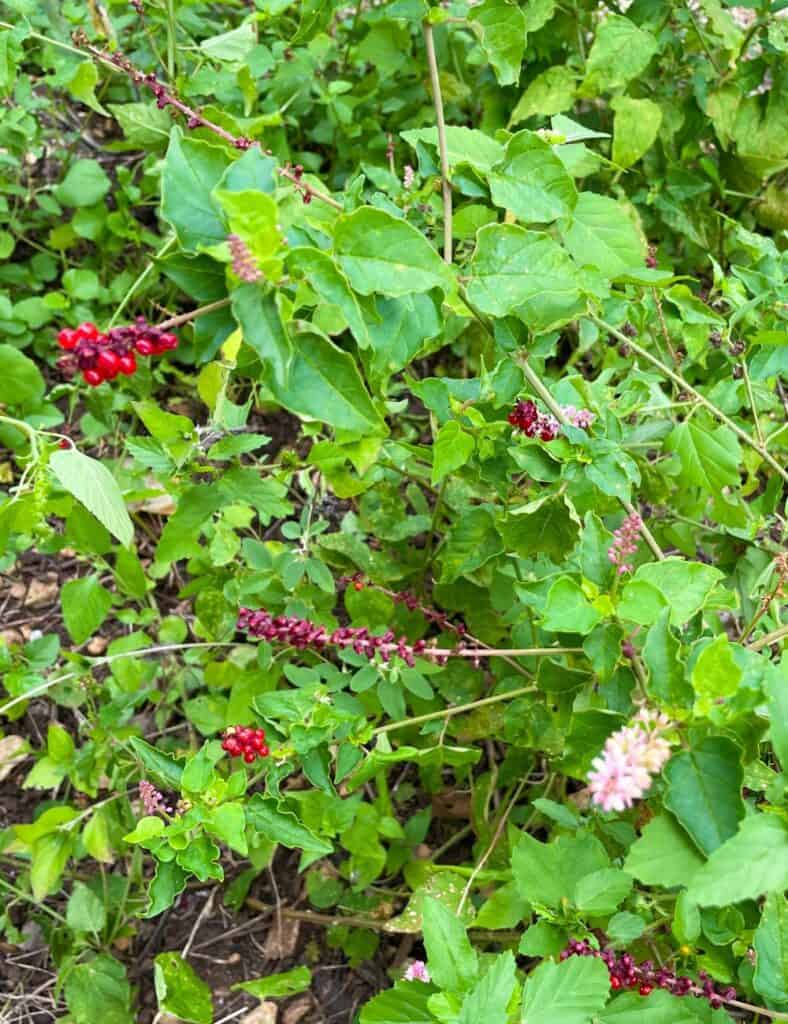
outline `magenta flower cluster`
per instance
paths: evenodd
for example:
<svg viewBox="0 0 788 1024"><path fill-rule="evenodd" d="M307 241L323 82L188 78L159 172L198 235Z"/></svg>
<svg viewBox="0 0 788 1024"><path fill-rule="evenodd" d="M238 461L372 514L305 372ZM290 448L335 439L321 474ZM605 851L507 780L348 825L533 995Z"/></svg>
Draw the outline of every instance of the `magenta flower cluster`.
<svg viewBox="0 0 788 1024"><path fill-rule="evenodd" d="M619 528L614 531L614 540L608 551L609 562L617 566L618 576L633 571L632 557L636 553L639 540L639 533L642 526L642 519L636 511L626 517Z"/></svg>
<svg viewBox="0 0 788 1024"><path fill-rule="evenodd" d="M386 663L394 655L398 655L411 667L415 665L415 656L422 654L428 649L424 640L418 640L411 645L404 636L399 638L390 630L381 635L372 635L367 628L340 627L330 632L324 627L308 620L289 616L273 616L266 611L240 608L237 628L263 640L280 643L302 650L306 649L321 650L331 647L351 649L358 654L373 660L378 653Z"/></svg>
<svg viewBox="0 0 788 1024"><path fill-rule="evenodd" d="M428 984L431 982L431 975L426 965L423 961L417 960L411 963L407 969L403 977L407 981L416 981Z"/></svg>
<svg viewBox="0 0 788 1024"><path fill-rule="evenodd" d="M561 425L554 416L540 412L534 402L530 400L521 401L517 402L508 416L508 422L531 438L538 438L546 442L555 440L560 433ZM574 426L583 429L587 429L592 425L596 418L595 414L589 410L583 409L576 409L573 405L561 406L562 412L569 423Z"/></svg>
<svg viewBox="0 0 788 1024"><path fill-rule="evenodd" d="M146 780L142 780L139 785L139 793L145 815L150 816L158 814L172 814L172 808L168 806L162 794L153 784Z"/></svg>
<svg viewBox="0 0 788 1024"><path fill-rule="evenodd" d="M246 244L237 234L231 234L226 238L231 258L231 264L234 274L242 281L246 283L256 283L263 279L263 274L256 264L255 258Z"/></svg>
<svg viewBox="0 0 788 1024"><path fill-rule="evenodd" d="M643 797L651 787L653 776L659 773L671 755L671 746L662 734L671 724L668 718L663 714L642 708L632 723L609 736L602 753L592 761L593 769L588 776L592 801L606 811L622 811L631 807L634 801Z"/></svg>
<svg viewBox="0 0 788 1024"><path fill-rule="evenodd" d="M591 956L601 959L607 967L610 975L611 987L615 990L637 988L642 996L648 996L656 988L660 988L680 997L691 995L708 1000L713 1009L719 1008L725 1003L736 999L737 993L734 987L718 988L704 971L699 973L700 986L687 976L678 976L672 971L663 967L656 967L649 959L638 964L628 952L618 956L611 950L595 950L587 940L571 940L559 956L562 961L574 956Z"/></svg>

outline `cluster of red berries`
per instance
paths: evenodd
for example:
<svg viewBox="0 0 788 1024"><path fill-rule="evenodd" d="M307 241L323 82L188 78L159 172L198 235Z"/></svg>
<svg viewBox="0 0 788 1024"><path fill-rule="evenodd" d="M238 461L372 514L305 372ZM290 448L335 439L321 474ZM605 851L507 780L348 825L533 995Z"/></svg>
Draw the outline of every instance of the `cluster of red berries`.
<svg viewBox="0 0 788 1024"><path fill-rule="evenodd" d="M258 758L268 757L269 749L265 741L265 733L263 729L239 726L233 726L226 729L221 747L232 757L242 756L246 763L251 764Z"/></svg>
<svg viewBox="0 0 788 1024"><path fill-rule="evenodd" d="M543 414L539 412L534 402L527 400L517 402L508 416L508 422L531 438L538 438L546 442L556 439L560 429L560 423L552 416Z"/></svg>
<svg viewBox="0 0 788 1024"><path fill-rule="evenodd" d="M608 968L612 990L637 988L641 996L648 996L656 988L660 988L680 997L691 995L708 1000L712 1008L719 1008L725 1003L737 998L736 988L729 987L719 990L705 972L699 972L700 985L687 976L677 976L674 972L662 967L656 968L652 962L647 960L637 964L628 952L618 956L611 950L596 950L586 940L571 940L559 956L562 961L572 956L593 956L602 960Z"/></svg>
<svg viewBox="0 0 788 1024"><path fill-rule="evenodd" d="M175 335L147 323L144 317L138 317L134 324L113 328L105 333L100 332L95 324L89 322L81 323L76 329L66 328L57 333L57 343L66 352L57 362L58 367L65 377L70 379L80 370L85 382L94 388L106 380L112 380L120 374L131 376L137 371L137 354L144 356L160 355L165 352L177 348L178 340Z"/></svg>

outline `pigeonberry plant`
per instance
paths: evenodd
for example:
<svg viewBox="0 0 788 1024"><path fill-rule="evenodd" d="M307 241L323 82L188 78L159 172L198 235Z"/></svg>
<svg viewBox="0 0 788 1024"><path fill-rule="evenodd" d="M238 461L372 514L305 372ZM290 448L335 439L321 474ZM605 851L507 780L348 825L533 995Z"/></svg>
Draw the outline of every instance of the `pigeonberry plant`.
<svg viewBox="0 0 788 1024"><path fill-rule="evenodd" d="M786 598L788 16L782 1L532 0L251 0L114 0L107 4L0 2L0 324L0 607L0 866L1 1005L17 1020L221 1022L236 1019L318 1024L718 1024L788 1020L788 675ZM17 956L34 945L50 984L19 986ZM226 957L197 954L201 929L229 943ZM241 955L231 945L257 928L271 934ZM286 921L310 930L286 949Z"/></svg>

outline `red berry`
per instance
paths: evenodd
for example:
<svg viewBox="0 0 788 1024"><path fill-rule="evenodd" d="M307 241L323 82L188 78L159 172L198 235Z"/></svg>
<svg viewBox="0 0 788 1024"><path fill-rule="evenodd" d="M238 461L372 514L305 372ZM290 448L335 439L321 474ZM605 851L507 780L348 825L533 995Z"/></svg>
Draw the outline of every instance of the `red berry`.
<svg viewBox="0 0 788 1024"><path fill-rule="evenodd" d="M142 355L147 356L154 354L156 346L151 341L145 338L141 338L135 341L135 349Z"/></svg>
<svg viewBox="0 0 788 1024"><path fill-rule="evenodd" d="M258 735L254 735L251 740L251 747L255 750L259 752L265 745L264 738Z"/></svg>
<svg viewBox="0 0 788 1024"><path fill-rule="evenodd" d="M58 446L61 449L67 449L72 447L71 442L65 438L64 438L59 441Z"/></svg>
<svg viewBox="0 0 788 1024"><path fill-rule="evenodd" d="M640 985L639 990L640 995L644 997L650 995L653 989L651 985L645 983Z"/></svg>
<svg viewBox="0 0 788 1024"><path fill-rule="evenodd" d="M83 371L83 378L87 384L93 387L100 385L104 379L101 373L95 369L88 369Z"/></svg>
<svg viewBox="0 0 788 1024"><path fill-rule="evenodd" d="M113 351L109 349L102 349L99 353L96 360L96 367L102 374L104 378L110 380L117 376L120 369L120 357Z"/></svg>
<svg viewBox="0 0 788 1024"><path fill-rule="evenodd" d="M364 588L364 583L361 581L356 580L353 585L355 590L358 591L362 591Z"/></svg>
<svg viewBox="0 0 788 1024"><path fill-rule="evenodd" d="M98 327L91 322L85 322L78 326L76 333L78 337L78 340L88 340L93 341L97 339L99 335Z"/></svg>
<svg viewBox="0 0 788 1024"><path fill-rule="evenodd" d="M617 976L611 976L611 987L615 990L620 989L622 984L620 980Z"/></svg>
<svg viewBox="0 0 788 1024"><path fill-rule="evenodd" d="M65 350L73 350L76 346L79 339L75 330L66 328L60 331L57 336L58 345Z"/></svg>
<svg viewBox="0 0 788 1024"><path fill-rule="evenodd" d="M161 351L172 350L176 349L178 346L178 339L173 333L166 333L161 335L158 341L158 346Z"/></svg>
<svg viewBox="0 0 788 1024"><path fill-rule="evenodd" d="M135 356L133 352L129 352L119 358L119 371L126 375L133 375L136 371L137 365Z"/></svg>
<svg viewBox="0 0 788 1024"><path fill-rule="evenodd" d="M248 764L253 763L256 759L256 754L252 751L247 750L243 755L244 761Z"/></svg>
<svg viewBox="0 0 788 1024"><path fill-rule="evenodd" d="M258 754L262 757L267 757L270 751L268 746L264 744L260 750Z"/></svg>

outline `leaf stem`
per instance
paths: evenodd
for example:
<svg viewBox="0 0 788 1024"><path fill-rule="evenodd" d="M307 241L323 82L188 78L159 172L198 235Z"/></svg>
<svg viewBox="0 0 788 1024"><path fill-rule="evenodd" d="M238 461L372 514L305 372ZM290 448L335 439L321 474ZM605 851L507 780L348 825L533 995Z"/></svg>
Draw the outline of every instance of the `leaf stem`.
<svg viewBox="0 0 788 1024"><path fill-rule="evenodd" d="M665 376L695 397L698 402L711 412L713 416L730 429L740 440L758 453L784 480L788 483L788 472L766 449L764 445L760 444L741 428L712 402L690 384L686 379L648 351L595 314L589 312L588 317L602 329L626 344L636 353L655 367Z"/></svg>
<svg viewBox="0 0 788 1024"><path fill-rule="evenodd" d="M167 239L162 247L156 252L151 260L150 259L145 268L134 281L115 310L108 324L108 329L113 327L128 303L134 295L144 283L152 272L155 266L155 261L167 254L176 241L175 234Z"/></svg>
<svg viewBox="0 0 788 1024"><path fill-rule="evenodd" d="M231 303L231 298L227 297L185 313L170 318L157 325L160 329L168 329L179 326L192 320L225 307Z"/></svg>
<svg viewBox="0 0 788 1024"><path fill-rule="evenodd" d="M462 705L451 707L438 711L395 722L376 728L371 735L375 736L431 721L452 717L479 708L509 700L534 692L539 689L534 685L515 689L502 694L498 694Z"/></svg>
<svg viewBox="0 0 788 1024"><path fill-rule="evenodd" d="M452 192L450 183L445 121L439 73L434 43L433 25L425 20L423 28L434 105L435 109L441 172L441 184L443 203L444 225L444 262L452 263L452 242L453 238L452 227Z"/></svg>
<svg viewBox="0 0 788 1024"><path fill-rule="evenodd" d="M750 649L758 651L778 641L784 637L788 636L788 624L785 624L775 630L747 644Z"/></svg>

